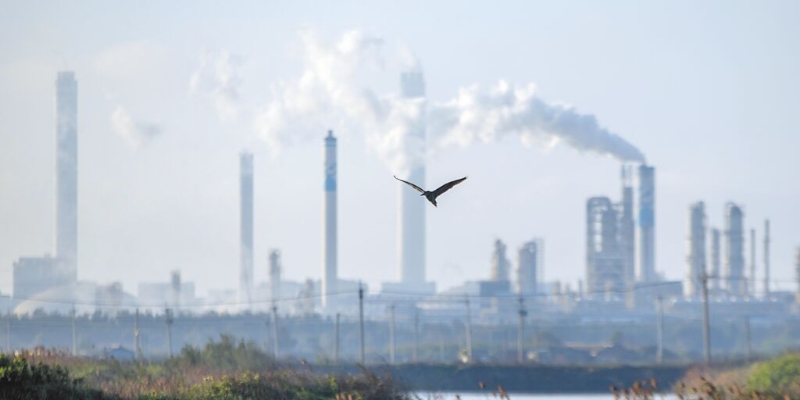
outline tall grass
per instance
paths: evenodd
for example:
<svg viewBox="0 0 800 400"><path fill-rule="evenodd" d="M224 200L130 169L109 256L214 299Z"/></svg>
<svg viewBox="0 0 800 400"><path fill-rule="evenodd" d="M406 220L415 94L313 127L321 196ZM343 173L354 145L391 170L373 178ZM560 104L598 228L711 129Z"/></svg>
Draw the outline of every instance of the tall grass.
<svg viewBox="0 0 800 400"><path fill-rule="evenodd" d="M21 353L12 359L6 356L0 357L0 398L28 399L45 398L90 399L141 399L186 400L215 399L226 400L257 399L291 399L314 400L321 399L403 400L409 397L392 380L390 376L378 376L365 370L357 376L334 376L313 374L308 370L295 369L280 365L251 343L239 342L223 335L219 341L210 341L202 348L184 347L177 357L161 362L122 362L111 359L102 360L73 357L62 352L39 350Z"/></svg>

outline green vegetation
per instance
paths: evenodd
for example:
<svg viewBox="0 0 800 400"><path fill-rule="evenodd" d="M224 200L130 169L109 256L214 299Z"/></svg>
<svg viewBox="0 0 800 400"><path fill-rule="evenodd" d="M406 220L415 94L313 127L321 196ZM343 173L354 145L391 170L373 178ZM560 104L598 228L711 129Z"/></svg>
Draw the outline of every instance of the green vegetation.
<svg viewBox="0 0 800 400"><path fill-rule="evenodd" d="M89 399L103 399L103 395L100 391L85 387L80 379L71 379L67 370L59 366L51 366L39 363L35 365L29 364L25 358L17 357L12 359L0 353L0 385L3 399L43 399L52 398Z"/></svg>
<svg viewBox="0 0 800 400"><path fill-rule="evenodd" d="M800 396L800 354L788 355L754 365L750 374L747 384L749 389L764 393L791 393L796 396Z"/></svg>
<svg viewBox="0 0 800 400"><path fill-rule="evenodd" d="M747 366L706 369L695 369L687 373L683 380L675 387L675 391L680 399L715 400L741 400L748 399L767 400L800 399L800 354L789 354L770 360Z"/></svg>
<svg viewBox="0 0 800 400"><path fill-rule="evenodd" d="M57 352L38 350L20 355L12 359L5 355L0 356L0 387L3 399L74 399L121 400L125 399L148 400L186 400L296 399L301 400L334 399L376 399L402 400L407 398L406 394L395 385L389 377L381 377L364 371L356 376L337 376L314 374L307 368L291 368L279 365L252 343L238 342L229 336L222 336L218 342L210 341L202 348L184 347L178 356L160 363L120 362L113 360L98 360L73 357Z"/></svg>

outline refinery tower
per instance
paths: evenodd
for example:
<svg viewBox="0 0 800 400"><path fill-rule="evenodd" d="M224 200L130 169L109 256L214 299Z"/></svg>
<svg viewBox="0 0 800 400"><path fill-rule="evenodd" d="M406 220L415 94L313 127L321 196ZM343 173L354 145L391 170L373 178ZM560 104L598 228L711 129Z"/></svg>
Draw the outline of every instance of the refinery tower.
<svg viewBox="0 0 800 400"><path fill-rule="evenodd" d="M655 268L655 171L653 166L641 165L639 168L639 228L638 236L639 250L638 281L642 282L652 282L658 280Z"/></svg>

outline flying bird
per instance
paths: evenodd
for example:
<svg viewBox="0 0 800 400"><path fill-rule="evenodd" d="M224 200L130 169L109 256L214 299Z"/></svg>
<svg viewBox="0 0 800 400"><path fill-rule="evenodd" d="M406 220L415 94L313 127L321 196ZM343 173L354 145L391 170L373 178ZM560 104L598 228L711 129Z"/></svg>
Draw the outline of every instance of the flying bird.
<svg viewBox="0 0 800 400"><path fill-rule="evenodd" d="M467 177L459 178L461 179L454 180L443 185L433 191L427 191L412 183L398 178L395 175L394 178L409 185L418 191L422 193L420 196L424 196L435 206L437 206L436 198L446 192L453 187L458 184L467 179Z"/></svg>

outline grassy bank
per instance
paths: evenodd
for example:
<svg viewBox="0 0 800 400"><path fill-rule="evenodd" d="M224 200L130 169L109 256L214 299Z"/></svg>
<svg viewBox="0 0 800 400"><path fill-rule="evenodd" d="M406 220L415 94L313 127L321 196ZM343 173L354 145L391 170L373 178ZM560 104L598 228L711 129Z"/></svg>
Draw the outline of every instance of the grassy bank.
<svg viewBox="0 0 800 400"><path fill-rule="evenodd" d="M69 356L59 352L41 350L22 353L12 358L5 355L0 356L0 391L3 399L138 399L189 400L212 399L228 400L251 399L299 399L306 400L329 399L407 399L406 394L388 376L380 376L363 371L357 375L341 376L314 374L307 370L281 367L252 344L235 341L224 335L218 342L211 341L202 349L185 347L178 356L166 361L153 363L89 359Z"/></svg>
<svg viewBox="0 0 800 400"><path fill-rule="evenodd" d="M773 359L742 366L728 367L720 366L708 368L698 367L691 370L686 375L674 388L675 392L680 398L704 400L743 400L747 399L766 400L800 399L800 354L788 354Z"/></svg>

